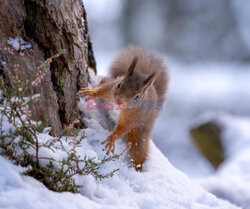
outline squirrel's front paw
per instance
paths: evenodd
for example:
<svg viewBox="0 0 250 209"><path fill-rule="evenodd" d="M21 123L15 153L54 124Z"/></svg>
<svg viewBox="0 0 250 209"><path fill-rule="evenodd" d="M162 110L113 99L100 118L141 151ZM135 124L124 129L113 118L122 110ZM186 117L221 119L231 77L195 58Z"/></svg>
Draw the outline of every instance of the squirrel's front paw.
<svg viewBox="0 0 250 209"><path fill-rule="evenodd" d="M113 154L115 150L115 140L113 138L109 137L109 138L102 142L102 144L105 144L106 142L105 149L107 149L106 155L107 153L107 156L110 152L111 150Z"/></svg>
<svg viewBox="0 0 250 209"><path fill-rule="evenodd" d="M94 97L95 91L94 89L86 88L82 88L82 89L79 93L84 97L88 96L93 97Z"/></svg>

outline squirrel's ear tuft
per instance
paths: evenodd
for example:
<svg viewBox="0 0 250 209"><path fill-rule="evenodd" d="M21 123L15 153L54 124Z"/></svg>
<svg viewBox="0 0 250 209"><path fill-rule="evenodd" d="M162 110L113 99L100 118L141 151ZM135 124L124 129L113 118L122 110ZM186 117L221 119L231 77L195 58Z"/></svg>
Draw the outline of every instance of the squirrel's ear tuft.
<svg viewBox="0 0 250 209"><path fill-rule="evenodd" d="M157 73L152 73L144 82L144 88L148 88L153 82L155 80L156 74Z"/></svg>
<svg viewBox="0 0 250 209"><path fill-rule="evenodd" d="M130 76L132 76L136 65L137 63L137 57L134 57L134 58L128 70L128 71L127 75Z"/></svg>

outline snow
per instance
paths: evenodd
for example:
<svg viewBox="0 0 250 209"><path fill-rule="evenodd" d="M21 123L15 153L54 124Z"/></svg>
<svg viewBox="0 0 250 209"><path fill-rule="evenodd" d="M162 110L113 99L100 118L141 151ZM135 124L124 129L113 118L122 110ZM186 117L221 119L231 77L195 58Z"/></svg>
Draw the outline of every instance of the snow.
<svg viewBox="0 0 250 209"><path fill-rule="evenodd" d="M113 169L119 168L120 169L113 177L101 181L97 181L91 176L80 177L76 176L75 178L78 183L84 186L80 191L81 194L72 194L67 192L59 193L53 192L48 190L39 182L30 177L21 175L22 168L12 165L9 161L0 156L1 171L0 176L0 208L93 208L172 208L195 208L199 209L204 208L209 208L228 209L237 207L226 201L217 198L213 195L207 192L203 187L189 179L185 174L173 167L164 155L160 151L151 141L150 148L149 160L146 162L142 172L136 172L129 162L129 156L126 154L119 159L108 163L101 168L101 172L109 172ZM104 156L103 147L100 142L106 139L110 132L103 128L103 112L86 110L85 100L81 99L79 106L80 110L84 112L85 116L85 121L88 127L85 131L86 138L82 141L82 146L76 149L77 153L82 156ZM52 156L59 160L64 156L63 152L55 148L54 152L50 152L44 148L39 154L40 156L45 155ZM124 139L119 139L116 143L116 153L120 153L126 148ZM44 143L52 137L47 134L47 129L42 133L38 134L39 141ZM5 119L3 122L3 128L12 128ZM98 83L96 80L94 85Z"/></svg>
<svg viewBox="0 0 250 209"><path fill-rule="evenodd" d="M207 178L202 178L197 181L203 185L211 192L217 196L230 201L245 208L250 208L250 196L249 185L248 183L250 179L250 169L249 165L250 159L250 117L239 117L234 116L224 113L217 114L213 112L208 112L201 116L197 119L196 123L201 123L212 120L216 122L221 125L222 129L222 144L225 151L226 159L219 168L217 172Z"/></svg>
<svg viewBox="0 0 250 209"><path fill-rule="evenodd" d="M28 176L22 176L19 174L20 168L14 166L7 160L0 156L1 171L0 178L0 208L4 209L25 208L43 209L48 208L57 208L57 207L66 209L71 208L98 208L98 204L79 194L63 193L58 193L50 191L41 183Z"/></svg>
<svg viewBox="0 0 250 209"><path fill-rule="evenodd" d="M58 193L47 190L41 183L30 177L22 176L17 172L21 169L15 166L1 156L0 158L1 170L0 177L0 208L58 208L56 207L64 208L184 208L228 208L237 208L227 202L218 199L214 196L206 191L200 186L189 180L185 175L174 168L152 143L151 146L151 159L147 164L145 173L136 173L133 168L122 168L114 177L103 182L97 183L89 176L81 180L85 186L81 191L86 197L79 194L63 193Z"/></svg>
<svg viewBox="0 0 250 209"><path fill-rule="evenodd" d="M6 62L1 60L0 60L2 64L2 65L6 65Z"/></svg>
<svg viewBox="0 0 250 209"><path fill-rule="evenodd" d="M250 119L245 116L249 115L250 89L249 81L250 75L248 63L213 63L209 62L195 63L182 63L171 58L167 58L167 62L169 66L170 76L170 84L166 103L162 112L156 122L152 137L155 144L174 166L184 172L192 179L196 180L217 196L230 201L245 208L250 208L249 199L249 180L250 178L248 168L250 153L249 147L250 133ZM190 128L195 124L199 124L211 119L214 118L226 128L223 134L223 144L225 149L227 160L222 164L218 170L215 170L196 148L192 142L189 132ZM111 54L100 52L95 54L99 62L98 74L106 75L108 66L112 58Z"/></svg>
<svg viewBox="0 0 250 209"><path fill-rule="evenodd" d="M21 49L27 49L32 47L30 43L24 41L22 38L18 37L12 38L10 37L7 41L8 44L12 46L15 50L19 50L20 48L21 47ZM21 42L21 46L20 45Z"/></svg>

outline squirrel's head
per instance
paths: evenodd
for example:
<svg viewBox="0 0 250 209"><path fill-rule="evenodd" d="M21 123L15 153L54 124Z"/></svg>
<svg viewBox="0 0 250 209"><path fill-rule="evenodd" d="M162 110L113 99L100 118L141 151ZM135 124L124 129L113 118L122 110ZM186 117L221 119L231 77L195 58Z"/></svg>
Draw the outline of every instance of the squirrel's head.
<svg viewBox="0 0 250 209"><path fill-rule="evenodd" d="M135 57L130 65L126 74L122 80L114 87L114 96L115 100L122 100L131 99L135 102L139 101L139 100L143 99L144 96L147 89L148 89L155 79L155 73L150 74L152 75L146 76L138 72L135 72L135 70L137 62L137 57Z"/></svg>

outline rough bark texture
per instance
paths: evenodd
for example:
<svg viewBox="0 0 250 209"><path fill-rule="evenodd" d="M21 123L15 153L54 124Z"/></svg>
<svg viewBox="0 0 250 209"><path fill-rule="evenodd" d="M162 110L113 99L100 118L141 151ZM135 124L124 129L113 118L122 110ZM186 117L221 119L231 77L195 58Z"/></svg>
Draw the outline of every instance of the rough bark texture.
<svg viewBox="0 0 250 209"><path fill-rule="evenodd" d="M81 0L67 0L63 1L59 0L0 0L0 7L0 68L2 74L8 75L8 71L11 72L16 61L21 59L22 67L22 72L26 80L30 79L34 71L44 60L57 53L58 50L65 49L67 52L52 62L46 75L41 84L33 93L41 93L43 97L39 104L36 104L34 113L37 120L41 120L49 119L53 129L53 134L57 136L61 135L64 126L71 123L78 117L77 100L77 91L82 87L87 86L88 80L88 68L90 65L95 71L95 61L89 36L85 11ZM12 49L12 52L4 49L8 39L18 36L32 44L32 48L23 50L24 56L19 56L20 51Z"/></svg>

